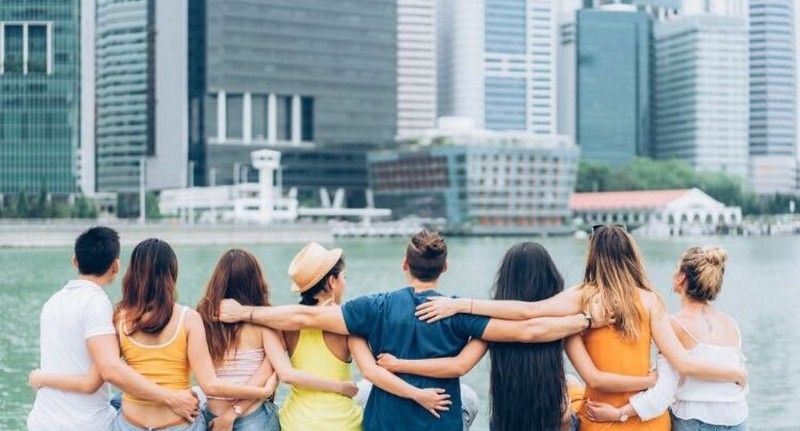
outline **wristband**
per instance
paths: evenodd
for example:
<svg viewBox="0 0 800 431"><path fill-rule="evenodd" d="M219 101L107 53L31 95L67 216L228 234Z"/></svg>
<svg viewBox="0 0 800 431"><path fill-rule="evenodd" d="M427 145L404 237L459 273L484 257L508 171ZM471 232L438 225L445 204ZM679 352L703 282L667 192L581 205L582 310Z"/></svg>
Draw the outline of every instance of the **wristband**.
<svg viewBox="0 0 800 431"><path fill-rule="evenodd" d="M593 321L591 315L587 313L584 313L583 316L587 321L588 322L588 326L584 329L591 329L592 327Z"/></svg>

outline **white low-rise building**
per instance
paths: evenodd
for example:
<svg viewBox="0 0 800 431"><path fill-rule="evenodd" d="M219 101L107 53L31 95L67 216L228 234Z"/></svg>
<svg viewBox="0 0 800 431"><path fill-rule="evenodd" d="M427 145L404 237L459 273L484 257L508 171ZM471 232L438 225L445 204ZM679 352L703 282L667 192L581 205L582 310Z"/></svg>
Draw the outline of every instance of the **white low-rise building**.
<svg viewBox="0 0 800 431"><path fill-rule="evenodd" d="M714 233L723 228L739 226L742 220L741 208L737 207L728 207L697 188L689 189L646 191L622 191L573 194L570 205L577 222L584 225L616 223L625 224L629 229L642 228L642 233L652 235L677 235Z"/></svg>

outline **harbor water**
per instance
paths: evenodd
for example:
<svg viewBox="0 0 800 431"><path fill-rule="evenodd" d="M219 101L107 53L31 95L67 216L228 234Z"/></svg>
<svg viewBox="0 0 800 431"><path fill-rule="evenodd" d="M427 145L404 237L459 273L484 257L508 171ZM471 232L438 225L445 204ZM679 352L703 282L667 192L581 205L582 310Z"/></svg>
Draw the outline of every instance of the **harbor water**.
<svg viewBox="0 0 800 431"><path fill-rule="evenodd" d="M640 240L650 277L674 312L679 302L670 289L671 276L680 253L691 245L722 244L728 251L729 257L723 290L718 306L736 317L741 327L750 375L750 430L800 430L800 417L794 404L800 400L800 259L800 242L797 237L687 237L661 240ZM41 307L48 297L74 275L70 248L0 248L0 334L0 430L22 430L34 395L26 384L28 371L37 367L39 314ZM475 297L489 297L493 276L507 247L523 238L452 238L450 242L449 270L441 279L441 292L448 294ZM398 239L340 240L335 245L344 248L347 265L348 288L346 298L399 288L404 282L400 265L406 242ZM179 259L179 301L195 306L217 259L226 248L222 245L175 246ZM270 283L272 300L276 304L296 303L298 297L290 291L286 269L299 244L246 246L262 260ZM580 281L587 241L571 238L546 238L539 241L549 249L569 284ZM489 364L486 357L464 380L475 389L483 402L473 431L487 431ZM113 301L120 297L120 279L108 288ZM131 247L124 247L122 260L125 267Z"/></svg>

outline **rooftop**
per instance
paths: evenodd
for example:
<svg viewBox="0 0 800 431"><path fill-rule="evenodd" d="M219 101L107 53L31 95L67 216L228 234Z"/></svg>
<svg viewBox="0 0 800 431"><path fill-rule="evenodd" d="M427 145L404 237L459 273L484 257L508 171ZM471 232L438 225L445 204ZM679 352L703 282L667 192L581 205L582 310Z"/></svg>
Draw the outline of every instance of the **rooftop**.
<svg viewBox="0 0 800 431"><path fill-rule="evenodd" d="M680 198L691 191L691 189L673 189L671 190L639 191L590 192L592 193L574 193L571 198L570 207L573 211L580 211L625 208L632 209L660 208Z"/></svg>

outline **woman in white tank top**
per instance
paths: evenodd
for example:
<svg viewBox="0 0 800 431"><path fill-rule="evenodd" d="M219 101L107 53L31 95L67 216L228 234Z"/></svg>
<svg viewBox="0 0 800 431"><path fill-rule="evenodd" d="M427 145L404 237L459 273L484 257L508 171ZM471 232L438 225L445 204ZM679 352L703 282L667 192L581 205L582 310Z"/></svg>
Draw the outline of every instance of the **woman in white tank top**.
<svg viewBox="0 0 800 431"><path fill-rule="evenodd" d="M659 416L669 407L671 413L673 431L708 430L747 431L748 406L746 401L747 387L742 383L710 381L680 376L661 355L658 361L658 382L654 387L631 397L628 404L619 408L601 403L587 401L588 416L599 422L626 420L630 417L637 416L644 420ZM745 367L740 331L734 319L728 315L715 309L711 302L716 299L721 289L727 253L720 247L692 247L683 254L673 278L673 291L681 296L682 309L672 317L671 322L678 338L691 355L703 360L730 367Z"/></svg>

